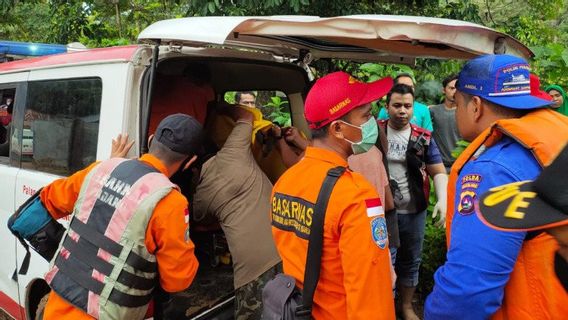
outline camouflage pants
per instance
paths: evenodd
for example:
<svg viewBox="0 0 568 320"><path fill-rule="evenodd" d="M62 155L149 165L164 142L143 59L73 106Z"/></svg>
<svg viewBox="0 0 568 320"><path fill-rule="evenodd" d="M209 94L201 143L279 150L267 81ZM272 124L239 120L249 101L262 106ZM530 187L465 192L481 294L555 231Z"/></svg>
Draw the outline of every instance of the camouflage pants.
<svg viewBox="0 0 568 320"><path fill-rule="evenodd" d="M256 279L242 286L235 291L235 320L254 320L261 319L262 311L262 291L266 283L274 278L275 275L282 272L282 264L278 263L265 272Z"/></svg>

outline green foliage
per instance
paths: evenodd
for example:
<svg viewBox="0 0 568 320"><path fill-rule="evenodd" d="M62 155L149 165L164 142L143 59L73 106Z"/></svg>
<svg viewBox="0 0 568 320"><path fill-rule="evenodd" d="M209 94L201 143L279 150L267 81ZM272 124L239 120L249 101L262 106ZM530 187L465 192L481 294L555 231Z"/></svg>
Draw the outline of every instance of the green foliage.
<svg viewBox="0 0 568 320"><path fill-rule="evenodd" d="M452 149L451 156L455 159L457 159L469 145L470 143L464 140L460 140L456 143L456 147L453 151Z"/></svg>
<svg viewBox="0 0 568 320"><path fill-rule="evenodd" d="M291 120L289 110L289 105L288 101L279 96L270 96L270 101L263 106L263 110L264 108L268 114L267 118L271 121L278 124L282 127L286 127L291 126Z"/></svg>
<svg viewBox="0 0 568 320"><path fill-rule="evenodd" d="M552 43L545 46L541 46L533 47L532 49L535 54L532 65L533 71L540 76L541 84L545 85L550 84L559 84L564 87L568 82L568 49L565 45L558 43Z"/></svg>
<svg viewBox="0 0 568 320"><path fill-rule="evenodd" d="M425 236L423 247L423 251L419 277L420 281L418 286L418 290L421 294L421 297L425 300L426 296L432 291L434 284L434 273L445 260L446 258L446 242L445 229L435 226L432 217L428 216L426 221Z"/></svg>
<svg viewBox="0 0 568 320"><path fill-rule="evenodd" d="M236 91L229 91L224 94L224 99L227 103L232 104L236 104Z"/></svg>

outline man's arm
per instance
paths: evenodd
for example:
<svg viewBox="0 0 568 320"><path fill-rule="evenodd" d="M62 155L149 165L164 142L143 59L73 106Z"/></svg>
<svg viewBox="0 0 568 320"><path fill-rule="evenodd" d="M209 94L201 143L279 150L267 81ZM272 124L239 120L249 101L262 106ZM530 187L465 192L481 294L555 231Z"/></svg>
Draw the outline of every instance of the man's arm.
<svg viewBox="0 0 568 320"><path fill-rule="evenodd" d="M437 200L436 204L433 211L432 217L436 218L439 214L440 218L436 223L437 226L441 227L445 226L446 213L447 207L447 189L448 179L441 155L434 139L431 139L426 158L426 169L428 174L433 179Z"/></svg>
<svg viewBox="0 0 568 320"><path fill-rule="evenodd" d="M178 191L172 191L156 205L155 209L146 231L145 244L149 252L154 254L157 260L160 285L165 291L170 293L177 292L187 289L192 282L196 274L198 267L198 262L194 254L195 247L189 236L189 224L188 222L189 212L187 200Z"/></svg>
<svg viewBox="0 0 568 320"><path fill-rule="evenodd" d="M56 220L71 214L78 197L81 187L86 176L99 162L95 162L84 169L77 172L69 177L56 180L42 189L40 197L42 203L50 214Z"/></svg>
<svg viewBox="0 0 568 320"><path fill-rule="evenodd" d="M394 305L391 286L390 263L390 256L388 248L386 225L384 215L368 216L365 200L377 199L379 197L369 184L368 191L361 192L355 197L354 202L346 208L339 223L339 230L340 234L339 247L344 275L343 279L347 303L347 319L394 319ZM380 248L373 238L374 230L383 242ZM375 303L369 303L370 299L374 299Z"/></svg>
<svg viewBox="0 0 568 320"><path fill-rule="evenodd" d="M487 319L498 310L501 305L504 293L504 288L508 281L523 243L526 232L506 232L494 230L483 224L478 218L474 211L473 203L478 195L495 186L520 180L505 168L486 161L482 161L463 170L460 178L468 175L472 177L479 177L481 181L478 185L474 184L467 184L458 186L455 201L455 211L452 226L452 240L447 255L447 261L435 274L435 286L433 292L428 296L425 306L425 319Z"/></svg>
<svg viewBox="0 0 568 320"><path fill-rule="evenodd" d="M250 112L241 107L231 106L224 110L236 123L234 127L222 148L218 153L218 155L230 154L236 156L244 156L251 153L250 148L252 137L252 130L254 115Z"/></svg>

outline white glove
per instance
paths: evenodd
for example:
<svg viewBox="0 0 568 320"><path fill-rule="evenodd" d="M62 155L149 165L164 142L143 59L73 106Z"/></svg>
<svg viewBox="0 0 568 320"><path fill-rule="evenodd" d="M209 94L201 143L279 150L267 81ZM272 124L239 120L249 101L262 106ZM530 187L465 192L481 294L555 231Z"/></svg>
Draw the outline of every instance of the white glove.
<svg viewBox="0 0 568 320"><path fill-rule="evenodd" d="M435 205L432 215L433 219L437 218L439 214L439 220L435 224L436 226L441 227L445 227L446 216L447 206L447 192L448 176L445 174L441 173L434 176L433 179L436 194L437 198L437 202Z"/></svg>

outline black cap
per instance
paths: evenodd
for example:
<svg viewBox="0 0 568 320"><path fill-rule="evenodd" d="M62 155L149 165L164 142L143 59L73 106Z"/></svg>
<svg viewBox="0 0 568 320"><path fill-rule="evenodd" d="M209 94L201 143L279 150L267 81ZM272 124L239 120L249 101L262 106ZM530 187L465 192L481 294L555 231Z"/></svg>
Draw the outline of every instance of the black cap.
<svg viewBox="0 0 568 320"><path fill-rule="evenodd" d="M541 174L533 181L525 181L508 184L493 188L483 195L479 203L480 219L496 229L519 230L529 231L549 228L568 224L568 189L566 185L568 178L568 146L566 146L548 167L544 168Z"/></svg>
<svg viewBox="0 0 568 320"><path fill-rule="evenodd" d="M167 116L160 122L156 130L155 137L156 141L160 142L171 150L182 154L193 155L195 154L201 145L202 134L203 126L194 118L185 114L178 113Z"/></svg>

